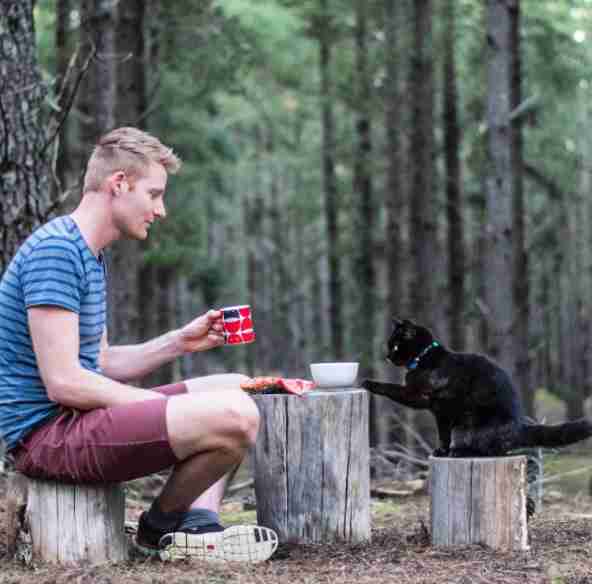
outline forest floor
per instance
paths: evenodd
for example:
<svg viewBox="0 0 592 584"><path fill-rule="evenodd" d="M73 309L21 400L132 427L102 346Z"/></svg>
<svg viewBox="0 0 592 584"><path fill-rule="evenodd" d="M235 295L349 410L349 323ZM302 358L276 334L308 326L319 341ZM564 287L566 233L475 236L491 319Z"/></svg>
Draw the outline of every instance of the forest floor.
<svg viewBox="0 0 592 584"><path fill-rule="evenodd" d="M0 584L199 584L302 583L377 584L396 582L400 584L592 584L592 498L581 493L565 495L549 489L542 510L530 523L530 550L525 552L501 553L479 546L466 546L454 548L437 548L429 545L429 499L425 494L385 500L372 499L372 542L364 545L281 545L270 561L255 565L209 564L193 560L166 562L136 558L117 566L62 568L41 565L25 566L7 558L3 540L0 544ZM247 489L237 493L225 501L222 516L226 524L255 521L256 511L244 510L254 495ZM134 522L147 503L147 496L134 496L132 487L132 497L128 496L127 519ZM5 477L0 477L0 535L6 532L4 501Z"/></svg>

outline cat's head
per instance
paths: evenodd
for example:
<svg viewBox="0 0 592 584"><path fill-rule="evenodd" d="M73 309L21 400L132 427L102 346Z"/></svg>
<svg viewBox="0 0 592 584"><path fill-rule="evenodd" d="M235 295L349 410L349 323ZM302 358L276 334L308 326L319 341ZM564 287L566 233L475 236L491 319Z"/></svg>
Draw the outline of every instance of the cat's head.
<svg viewBox="0 0 592 584"><path fill-rule="evenodd" d="M387 359L397 366L405 366L422 352L433 340L433 335L429 329L416 324L410 320L400 320L393 317L393 330L387 344L388 350Z"/></svg>

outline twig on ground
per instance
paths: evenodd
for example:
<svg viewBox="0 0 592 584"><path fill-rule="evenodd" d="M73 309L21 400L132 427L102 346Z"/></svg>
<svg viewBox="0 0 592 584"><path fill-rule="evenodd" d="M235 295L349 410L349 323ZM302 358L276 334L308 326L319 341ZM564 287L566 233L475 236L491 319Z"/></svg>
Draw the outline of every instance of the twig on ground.
<svg viewBox="0 0 592 584"><path fill-rule="evenodd" d="M570 476L587 472L592 471L592 466L587 466L582 468L581 468L556 474L542 479L543 484L556 481L566 476Z"/></svg>
<svg viewBox="0 0 592 584"><path fill-rule="evenodd" d="M427 442L413 427L413 426L405 422L402 417L396 412L391 413L402 427L404 431L412 435L417 441L424 449L429 455L433 451L433 447L427 443Z"/></svg>
<svg viewBox="0 0 592 584"><path fill-rule="evenodd" d="M250 487L254 485L254 479L248 479L248 480L238 483L229 486L227 490L228 494L234 493L243 489Z"/></svg>
<svg viewBox="0 0 592 584"><path fill-rule="evenodd" d="M397 460L400 459L412 462L426 468L429 468L429 461L425 459L419 458L410 454L406 453L400 446L395 445L396 450L387 450L381 449L375 452L378 455L380 455L388 461L393 463L393 459Z"/></svg>

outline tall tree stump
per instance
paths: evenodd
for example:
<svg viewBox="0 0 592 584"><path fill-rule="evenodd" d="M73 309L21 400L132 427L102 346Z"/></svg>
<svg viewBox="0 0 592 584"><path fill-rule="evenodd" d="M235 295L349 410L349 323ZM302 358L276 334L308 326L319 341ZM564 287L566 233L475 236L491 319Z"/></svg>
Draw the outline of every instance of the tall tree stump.
<svg viewBox="0 0 592 584"><path fill-rule="evenodd" d="M366 391L352 388L330 391L313 391L302 397L290 395L256 395L255 399L261 414L261 426L254 450L255 484L258 523L276 530L280 541L296 543L345 542L361 542L370 540L370 512L368 398Z"/></svg>
<svg viewBox="0 0 592 584"><path fill-rule="evenodd" d="M127 540L124 531L125 509L125 495L122 486L117 484L93 485L76 485L28 478L19 473L14 473L9 479L7 494L7 548L9 552L26 562L33 560L66 565L87 564L98 564L122 561L128 558Z"/></svg>
<svg viewBox="0 0 592 584"><path fill-rule="evenodd" d="M520 456L494 458L430 458L431 536L433 545L446 546L469 544L484 544L495 549L527 550L528 546L526 503L527 484L526 477L526 456Z"/></svg>

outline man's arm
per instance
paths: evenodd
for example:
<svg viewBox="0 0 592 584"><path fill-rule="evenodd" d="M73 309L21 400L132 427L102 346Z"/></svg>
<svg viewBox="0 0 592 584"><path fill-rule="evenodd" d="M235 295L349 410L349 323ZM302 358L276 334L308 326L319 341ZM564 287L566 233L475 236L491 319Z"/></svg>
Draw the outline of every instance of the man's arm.
<svg viewBox="0 0 592 584"><path fill-rule="evenodd" d="M154 339L141 344L131 345L112 346L108 344L106 329L103 334L99 361L103 374L110 378L120 381L131 381L142 377L180 356L189 353L206 350L223 344L221 316L220 311L211 310L192 321L182 328L167 333Z"/></svg>
<svg viewBox="0 0 592 584"><path fill-rule="evenodd" d="M87 410L152 399L162 399L163 395L156 392L137 388L123 384L83 368L79 361L79 318L77 313L53 306L36 306L28 309L28 320L35 353L41 376L50 399L65 406L83 410Z"/></svg>

